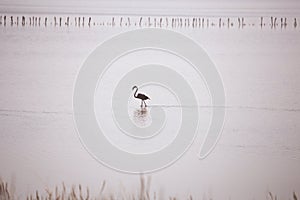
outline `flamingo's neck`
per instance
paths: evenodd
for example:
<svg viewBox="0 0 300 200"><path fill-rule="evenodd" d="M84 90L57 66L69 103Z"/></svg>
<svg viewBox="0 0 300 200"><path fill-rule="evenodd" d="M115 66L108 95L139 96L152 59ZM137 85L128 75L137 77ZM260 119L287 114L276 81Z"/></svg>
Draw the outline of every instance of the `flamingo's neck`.
<svg viewBox="0 0 300 200"><path fill-rule="evenodd" d="M136 86L135 90L134 97L137 98L137 94L138 88Z"/></svg>

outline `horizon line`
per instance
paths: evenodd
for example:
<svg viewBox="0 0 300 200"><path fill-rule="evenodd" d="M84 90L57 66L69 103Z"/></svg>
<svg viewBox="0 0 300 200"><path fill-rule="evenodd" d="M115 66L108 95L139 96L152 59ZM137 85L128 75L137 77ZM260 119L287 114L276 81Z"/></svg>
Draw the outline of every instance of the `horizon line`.
<svg viewBox="0 0 300 200"><path fill-rule="evenodd" d="M0 14L59 14L82 15L111 15L146 16L211 16L235 16L239 15L250 16L264 16L277 15L282 14L287 16L296 15L300 15L300 8L176 8L162 8L158 9L145 7L139 7L135 8L129 7L121 7L115 8L101 7L99 10L96 6L92 8L88 6L84 7L72 6L44 6L38 5L34 6L20 5L0 5Z"/></svg>

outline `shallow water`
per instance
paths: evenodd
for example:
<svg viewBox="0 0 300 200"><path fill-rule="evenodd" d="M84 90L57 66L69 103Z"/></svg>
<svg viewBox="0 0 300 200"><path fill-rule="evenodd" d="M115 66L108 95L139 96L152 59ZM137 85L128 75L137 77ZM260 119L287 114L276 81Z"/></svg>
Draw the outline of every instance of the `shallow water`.
<svg viewBox="0 0 300 200"><path fill-rule="evenodd" d="M204 87L196 76L190 76L189 81L194 84L201 103L198 108L201 116L200 134L185 155L170 167L152 174L152 190L159 191L161 187L165 194L175 195L180 197L192 194L197 198L202 198L204 193L211 193L216 197L232 196L263 197L268 189L285 198L294 190L299 192L300 184L300 136L299 132L300 106L299 102L300 68L300 44L299 29L272 30L255 27L247 27L243 29L175 29L199 43L207 52L221 74L226 92L226 118L223 133L214 151L205 160L198 160L197 156L210 116L209 99L206 92L202 92ZM128 192L135 192L138 185L138 176L120 173L103 166L91 157L83 147L78 137L73 119L72 100L73 88L78 71L86 58L100 43L114 35L133 28L103 27L87 28L61 27L2 27L0 33L0 87L1 91L0 106L0 143L1 177L9 181L15 179L18 194L32 193L37 188L53 187L63 181L67 184L79 183L90 186L92 191L98 189L102 180L107 180L112 191L124 186ZM167 102L159 102L161 91L145 87L142 91L152 96L147 110L155 109L155 105L164 108L171 117L177 116L179 110L185 108L177 105L173 96L169 94ZM131 119L142 126L147 126L153 119L139 108L140 102L130 98L128 112ZM111 67L111 76L107 77L107 88L122 72L116 74ZM133 146L141 151L148 151L147 147L142 148ZM124 148L130 148L127 143L123 141ZM108 122L107 129L115 128ZM101 90L108 97L110 92ZM178 66L177 71L186 72ZM173 119L169 117L170 123L174 123ZM159 145L164 145L162 139Z"/></svg>

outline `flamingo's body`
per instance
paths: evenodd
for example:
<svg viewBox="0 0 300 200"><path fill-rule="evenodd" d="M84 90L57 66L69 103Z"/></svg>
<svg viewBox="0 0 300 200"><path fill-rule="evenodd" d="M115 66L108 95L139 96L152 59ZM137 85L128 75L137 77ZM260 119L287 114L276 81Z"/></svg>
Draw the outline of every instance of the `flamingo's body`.
<svg viewBox="0 0 300 200"><path fill-rule="evenodd" d="M141 106L142 108L144 103L145 107L147 107L147 103L146 105L145 100L149 100L148 99L150 100L150 98L144 94L138 93L137 95L138 88L139 87L135 86L131 89L134 90L135 88L134 96L135 98L140 99L141 99Z"/></svg>

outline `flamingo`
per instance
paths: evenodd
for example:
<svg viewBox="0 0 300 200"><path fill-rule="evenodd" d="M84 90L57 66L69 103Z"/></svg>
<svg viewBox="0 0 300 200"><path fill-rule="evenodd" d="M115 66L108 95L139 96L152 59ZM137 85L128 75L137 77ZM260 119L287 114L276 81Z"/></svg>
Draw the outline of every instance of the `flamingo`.
<svg viewBox="0 0 300 200"><path fill-rule="evenodd" d="M145 100L149 100L148 99L150 100L150 98L144 94L138 93L137 95L138 88L139 87L135 86L131 89L134 90L135 90L134 95L135 98L140 99L141 99L141 107L143 107L143 102L146 108L147 107L147 103L146 105Z"/></svg>

